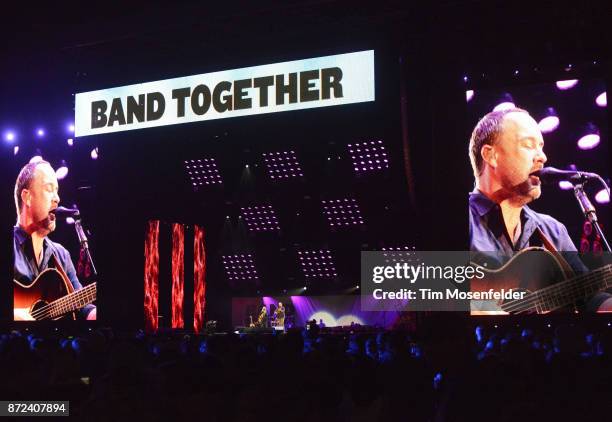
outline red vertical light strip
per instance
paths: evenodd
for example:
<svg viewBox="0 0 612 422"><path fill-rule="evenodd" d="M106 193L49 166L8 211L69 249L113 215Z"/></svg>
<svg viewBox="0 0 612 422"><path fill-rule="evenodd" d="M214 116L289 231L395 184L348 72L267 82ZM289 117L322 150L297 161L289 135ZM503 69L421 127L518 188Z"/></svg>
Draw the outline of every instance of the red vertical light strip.
<svg viewBox="0 0 612 422"><path fill-rule="evenodd" d="M184 304L184 225L176 223L172 225L172 328L184 328L183 308Z"/></svg>
<svg viewBox="0 0 612 422"><path fill-rule="evenodd" d="M146 234L144 252L145 257L144 280L144 319L145 331L150 332L157 331L158 327L159 273L159 251L158 247L159 237L159 221L149 221Z"/></svg>
<svg viewBox="0 0 612 422"><path fill-rule="evenodd" d="M204 229L199 226L195 226L194 229L194 332L199 333L202 331L204 323L205 308L206 302L205 298L206 286L206 282L205 277L206 269L204 233Z"/></svg>

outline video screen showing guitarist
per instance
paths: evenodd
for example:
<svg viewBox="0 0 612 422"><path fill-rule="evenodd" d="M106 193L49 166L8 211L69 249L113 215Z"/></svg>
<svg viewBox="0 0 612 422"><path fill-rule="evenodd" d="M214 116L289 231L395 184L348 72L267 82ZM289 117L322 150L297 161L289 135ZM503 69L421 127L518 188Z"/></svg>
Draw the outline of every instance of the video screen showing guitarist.
<svg viewBox="0 0 612 422"><path fill-rule="evenodd" d="M14 228L14 320L39 320L65 318L95 320L97 315L96 306L90 303L95 299L95 282L84 289L79 280L69 251L60 244L49 239L48 235L56 229L56 217L53 212L60 204L58 179L50 163L41 160L26 164L20 171L15 184L14 196L17 214L17 223Z"/></svg>
<svg viewBox="0 0 612 422"><path fill-rule="evenodd" d="M469 143L469 155L475 179L475 188L469 195L469 238L471 251L496 253L500 257L513 257L514 264L515 287L530 276L524 270L521 275L520 251L537 247L553 261L558 261L560 268L568 264L567 272L583 275L589 272L578 256L576 248L565 225L551 216L536 212L527 205L542 195L540 178L531 174L543 168L548 159L544 151L544 141L539 125L526 110L518 108L510 108L488 113L475 126ZM594 291L582 299L576 309L583 311L612 311L612 295L605 291ZM542 305L531 307L504 308L503 311L526 311L539 312L557 308ZM484 302L472 301L472 311L490 311ZM506 283L506 287L512 287L508 277L498 277L500 283ZM474 287L474 282L471 290L484 290L488 287L493 287L494 282L483 288ZM537 298L533 296L527 300L526 304L535 304ZM512 267L513 262L500 262L500 264ZM562 300L555 300L555 305L563 305ZM548 292L552 299L554 290ZM538 290L532 284L530 290ZM572 286L574 292L580 290ZM556 289L561 292L562 285Z"/></svg>

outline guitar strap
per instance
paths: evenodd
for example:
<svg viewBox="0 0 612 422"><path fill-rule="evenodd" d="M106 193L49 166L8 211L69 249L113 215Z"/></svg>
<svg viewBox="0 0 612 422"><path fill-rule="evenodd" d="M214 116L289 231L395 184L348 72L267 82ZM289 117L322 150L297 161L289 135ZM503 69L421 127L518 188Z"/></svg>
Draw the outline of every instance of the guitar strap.
<svg viewBox="0 0 612 422"><path fill-rule="evenodd" d="M554 245L543 232L539 227L536 227L536 231L537 231L543 243L544 248L550 252L557 260L564 272L567 278L572 277L576 274L574 271Z"/></svg>
<svg viewBox="0 0 612 422"><path fill-rule="evenodd" d="M60 273L64 282L67 292L70 293L74 292L74 287L71 282L59 260L56 256L54 251L51 257L53 261L54 268Z"/></svg>

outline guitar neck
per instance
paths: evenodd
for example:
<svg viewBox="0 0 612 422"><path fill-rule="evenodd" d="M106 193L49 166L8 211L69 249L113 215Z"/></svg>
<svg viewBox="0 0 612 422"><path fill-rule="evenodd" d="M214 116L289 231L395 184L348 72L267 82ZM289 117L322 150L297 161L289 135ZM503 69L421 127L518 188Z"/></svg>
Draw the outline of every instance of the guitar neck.
<svg viewBox="0 0 612 422"><path fill-rule="evenodd" d="M81 289L67 295L49 304L50 310L50 317L53 318L80 309L96 300L97 290L97 284L94 282Z"/></svg>
<svg viewBox="0 0 612 422"><path fill-rule="evenodd" d="M612 286L612 264L609 264L590 272L552 285L527 295L524 299L513 301L503 305L502 309L512 312L530 312L545 313L571 305L581 299L586 299L599 291L604 290Z"/></svg>

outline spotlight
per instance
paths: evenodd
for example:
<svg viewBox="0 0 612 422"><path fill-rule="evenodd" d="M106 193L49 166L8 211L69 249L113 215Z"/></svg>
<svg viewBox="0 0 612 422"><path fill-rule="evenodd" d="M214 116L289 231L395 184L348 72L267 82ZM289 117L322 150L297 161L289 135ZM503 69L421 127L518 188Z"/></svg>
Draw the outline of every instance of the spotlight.
<svg viewBox="0 0 612 422"><path fill-rule="evenodd" d="M75 129L74 125L75 124L71 123L69 124L68 124L67 128L68 132L73 133L74 133Z"/></svg>
<svg viewBox="0 0 612 422"><path fill-rule="evenodd" d="M595 199L598 203L602 204L606 204L610 202L610 198L608 194L607 190L603 189L596 194Z"/></svg>
<svg viewBox="0 0 612 422"><path fill-rule="evenodd" d="M598 106L601 107L606 107L607 105L607 94L608 93L604 92L597 96L595 101Z"/></svg>
<svg viewBox="0 0 612 422"><path fill-rule="evenodd" d="M37 136L41 138L44 137L45 133L44 129L40 128L36 131Z"/></svg>
<svg viewBox="0 0 612 422"><path fill-rule="evenodd" d="M72 217L67 217L66 219L66 223L69 224L74 224L75 222L74 218Z"/></svg>
<svg viewBox="0 0 612 422"><path fill-rule="evenodd" d="M57 169L55 173L58 180L62 180L63 179L67 176L68 172L68 167L65 160L62 160L61 163L60 167Z"/></svg>
<svg viewBox="0 0 612 422"><path fill-rule="evenodd" d="M97 147L93 149L90 154L91 158L91 159L96 160L98 159L99 153L98 149Z"/></svg>
<svg viewBox="0 0 612 422"><path fill-rule="evenodd" d="M579 148L583 150L587 150L595 148L600 142L600 137L598 128L592 123L588 123L584 132L583 131L584 135L579 139L577 143Z"/></svg>
<svg viewBox="0 0 612 422"><path fill-rule="evenodd" d="M307 286L305 286L304 285L303 290L307 290Z"/></svg>
<svg viewBox="0 0 612 422"><path fill-rule="evenodd" d="M74 142L75 141L71 138L69 138L68 140L67 138L67 143L69 146L73 146Z"/></svg>
<svg viewBox="0 0 612 422"><path fill-rule="evenodd" d="M18 155L17 154L19 151L19 146L17 145L18 146L14 146L13 151L14 155Z"/></svg>
<svg viewBox="0 0 612 422"><path fill-rule="evenodd" d="M572 80L561 80L556 82L556 85L558 89L563 90L567 90L573 88L578 82L578 80L574 79L570 79Z"/></svg>
<svg viewBox="0 0 612 422"><path fill-rule="evenodd" d="M13 142L16 138L16 136L14 132L12 131L7 131L4 136L6 141Z"/></svg>
<svg viewBox="0 0 612 422"><path fill-rule="evenodd" d="M560 121L556 112L554 108L548 107L546 113L546 117L539 121L538 125L542 133L548 133L552 132L558 128Z"/></svg>
<svg viewBox="0 0 612 422"><path fill-rule="evenodd" d="M571 182L567 181L560 181L559 184L559 188L563 190L569 190L573 188L573 184Z"/></svg>
<svg viewBox="0 0 612 422"><path fill-rule="evenodd" d="M470 102L473 99L474 95L474 90L466 90L466 102Z"/></svg>
<svg viewBox="0 0 612 422"><path fill-rule="evenodd" d="M493 111L500 111L514 108L516 107L514 101L512 97L509 93L505 93L501 95L499 103L493 108Z"/></svg>

